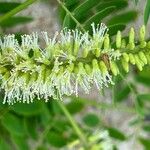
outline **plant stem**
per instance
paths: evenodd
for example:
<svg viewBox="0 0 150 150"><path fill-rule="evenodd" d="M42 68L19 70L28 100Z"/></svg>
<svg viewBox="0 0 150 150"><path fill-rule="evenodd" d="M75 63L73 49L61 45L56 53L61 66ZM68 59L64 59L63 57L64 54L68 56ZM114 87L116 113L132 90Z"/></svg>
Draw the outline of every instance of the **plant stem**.
<svg viewBox="0 0 150 150"><path fill-rule="evenodd" d="M78 26L80 27L83 32L87 32L86 31L79 21L74 17L72 13L68 10L64 4L64 3L59 0L57 0L57 1L66 12L69 16L70 14L70 16L74 21L77 25Z"/></svg>
<svg viewBox="0 0 150 150"><path fill-rule="evenodd" d="M4 15L0 17L0 23L4 21L5 20L6 20L11 17L13 16L22 10L26 8L30 5L36 1L38 0L28 0L26 1L17 7L10 11Z"/></svg>
<svg viewBox="0 0 150 150"><path fill-rule="evenodd" d="M57 102L59 106L67 118L70 122L70 123L72 126L74 130L79 137L81 141L82 141L85 148L87 148L88 143L86 139L86 137L83 132L82 132L80 128L72 117L71 115L63 103L59 100L57 100Z"/></svg>

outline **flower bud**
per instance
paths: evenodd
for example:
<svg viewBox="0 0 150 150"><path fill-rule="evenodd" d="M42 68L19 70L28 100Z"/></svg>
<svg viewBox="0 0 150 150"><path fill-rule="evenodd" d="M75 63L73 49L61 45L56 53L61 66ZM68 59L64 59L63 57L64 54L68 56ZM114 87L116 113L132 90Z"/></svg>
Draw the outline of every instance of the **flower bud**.
<svg viewBox="0 0 150 150"><path fill-rule="evenodd" d="M90 75L92 71L91 67L89 66L91 65L85 64L85 67L86 73Z"/></svg>
<svg viewBox="0 0 150 150"><path fill-rule="evenodd" d="M100 49L96 48L98 49L95 49L95 55L97 58L100 57Z"/></svg>
<svg viewBox="0 0 150 150"><path fill-rule="evenodd" d="M3 75L3 79L6 81L9 79L10 75L10 74L11 73L7 72Z"/></svg>
<svg viewBox="0 0 150 150"><path fill-rule="evenodd" d="M111 61L110 64L110 68L114 76L118 75L119 71L117 66L115 62Z"/></svg>
<svg viewBox="0 0 150 150"><path fill-rule="evenodd" d="M139 38L140 42L145 41L145 26L143 25L140 29Z"/></svg>
<svg viewBox="0 0 150 150"><path fill-rule="evenodd" d="M150 49L150 40L147 44L147 48Z"/></svg>
<svg viewBox="0 0 150 150"><path fill-rule="evenodd" d="M119 31L117 32L116 41L116 46L118 49L121 48L121 32Z"/></svg>
<svg viewBox="0 0 150 150"><path fill-rule="evenodd" d="M98 62L95 58L94 60L93 58L92 63L93 68L99 68L98 63Z"/></svg>
<svg viewBox="0 0 150 150"><path fill-rule="evenodd" d="M109 49L110 47L110 41L109 36L110 35L106 34L104 40L104 49Z"/></svg>
<svg viewBox="0 0 150 150"><path fill-rule="evenodd" d="M101 60L99 64L100 68L100 69L103 74L107 73L107 68L104 62L102 61Z"/></svg>
<svg viewBox="0 0 150 150"><path fill-rule="evenodd" d="M150 64L150 55L149 54L145 54L148 64Z"/></svg>
<svg viewBox="0 0 150 150"><path fill-rule="evenodd" d="M125 61L128 62L129 62L129 55L126 53L124 53L122 54Z"/></svg>
<svg viewBox="0 0 150 150"><path fill-rule="evenodd" d="M124 59L121 60L123 68L125 71L126 72L128 73L129 71L129 63Z"/></svg>
<svg viewBox="0 0 150 150"><path fill-rule="evenodd" d="M146 47L147 43L145 41L141 41L140 46L140 48L142 48Z"/></svg>
<svg viewBox="0 0 150 150"><path fill-rule="evenodd" d="M125 39L122 39L121 46L121 48L126 48L126 43Z"/></svg>
<svg viewBox="0 0 150 150"><path fill-rule="evenodd" d="M129 41L130 45L132 43L134 43L135 33L134 28L131 28L130 30L129 37Z"/></svg>
<svg viewBox="0 0 150 150"><path fill-rule="evenodd" d="M72 63L67 66L67 70L70 72L73 72L74 68L74 64Z"/></svg>
<svg viewBox="0 0 150 150"><path fill-rule="evenodd" d="M129 60L131 64L135 65L135 59L133 54L131 52L129 55Z"/></svg>
<svg viewBox="0 0 150 150"><path fill-rule="evenodd" d="M143 69L143 66L138 56L138 55L133 56L135 57L135 61L137 66L140 71L144 70Z"/></svg>
<svg viewBox="0 0 150 150"><path fill-rule="evenodd" d="M5 67L1 67L0 70L0 74L6 73L8 71Z"/></svg>
<svg viewBox="0 0 150 150"><path fill-rule="evenodd" d="M141 59L144 64L147 64L147 60L145 55L141 50L138 54L139 58Z"/></svg>
<svg viewBox="0 0 150 150"><path fill-rule="evenodd" d="M84 50L83 48L82 57L85 58L88 56L89 51L86 47Z"/></svg>

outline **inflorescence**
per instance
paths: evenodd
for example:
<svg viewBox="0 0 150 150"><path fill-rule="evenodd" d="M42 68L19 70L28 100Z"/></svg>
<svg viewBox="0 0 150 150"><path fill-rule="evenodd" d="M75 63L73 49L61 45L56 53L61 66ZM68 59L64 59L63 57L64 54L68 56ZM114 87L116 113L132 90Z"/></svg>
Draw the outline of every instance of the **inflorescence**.
<svg viewBox="0 0 150 150"><path fill-rule="evenodd" d="M0 88L5 94L3 103L13 104L17 101L28 102L26 103L32 102L34 98L41 99L48 101L50 97L62 99L63 94L68 96L72 94L78 95L79 87L85 91L87 95L94 84L99 90L104 87L108 87L110 84L114 84L112 77L119 74L119 60L121 65L127 73L129 70L129 63L136 65L139 70L141 71L145 64L150 64L150 42L145 42L145 27L142 26L139 33L139 44L135 45L135 33L133 28L130 30L128 42L122 39L120 30L116 36L116 46L112 47L110 43L110 39L107 27L103 24L96 26L92 23L93 34L91 37L88 32L83 33L76 29L76 30L63 29L60 33L57 32L53 38L49 38L46 32L42 32L43 39L45 40L45 48L41 48L39 44L39 38L37 32L30 35L22 35L21 45L14 35L7 35L0 39L0 79L1 83Z"/></svg>

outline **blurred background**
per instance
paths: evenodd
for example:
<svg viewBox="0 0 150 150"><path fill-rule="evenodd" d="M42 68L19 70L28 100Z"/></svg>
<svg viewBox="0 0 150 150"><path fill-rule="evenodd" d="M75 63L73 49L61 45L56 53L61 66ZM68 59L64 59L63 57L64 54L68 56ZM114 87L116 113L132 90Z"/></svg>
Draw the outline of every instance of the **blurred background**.
<svg viewBox="0 0 150 150"><path fill-rule="evenodd" d="M87 136L95 134L100 134L102 130L107 130L112 141L114 149L123 150L150 150L150 91L150 70L148 65L141 73L136 68L132 67L129 75L123 73L124 77L118 76L114 78L116 85L99 92L94 86L89 95L85 95L81 90L80 96L76 98L73 96L64 98L65 106ZM2 105L3 95L1 93L0 112L0 150L55 150L59 149L70 150L78 150L80 146L76 147L68 148L68 145L74 141L79 140L68 120L62 112L55 101L51 99L47 104L43 100L28 104L21 104L19 103L12 106ZM128 34L130 27L134 27L137 32L136 36L138 36L138 30L144 23L144 11L146 7L146 0L139 0L138 2L133 0L110 0L106 1L102 0L63 0L68 11L70 11L77 20L84 26L85 30L90 30L90 24L93 22L98 23L103 22L110 28L109 33L112 37L112 41L117 31L121 30L125 38ZM74 28L78 27L76 24L57 1L53 0L42 0L34 3L11 18L0 23L0 35L2 36L6 34L15 34L19 40L21 34L28 34L35 32L47 31L50 36L53 36L56 31L60 31L63 27ZM0 15L3 16L24 2L24 0L0 0ZM148 21L146 26L147 32L147 39L150 39L150 21Z"/></svg>

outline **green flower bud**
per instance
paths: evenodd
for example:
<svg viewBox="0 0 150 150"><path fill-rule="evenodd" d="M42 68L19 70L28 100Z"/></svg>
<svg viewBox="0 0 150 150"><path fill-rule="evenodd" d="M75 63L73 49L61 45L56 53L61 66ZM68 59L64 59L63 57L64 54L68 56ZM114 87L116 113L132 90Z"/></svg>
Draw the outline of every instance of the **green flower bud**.
<svg viewBox="0 0 150 150"><path fill-rule="evenodd" d="M111 61L110 64L110 69L115 77L116 76L117 76L119 72L118 68L115 62Z"/></svg>
<svg viewBox="0 0 150 150"><path fill-rule="evenodd" d="M138 54L139 57L144 64L147 64L147 59L144 53L140 51Z"/></svg>
<svg viewBox="0 0 150 150"><path fill-rule="evenodd" d="M23 77L26 84L27 86L30 81L30 76L31 76L29 72L24 72L26 73L23 73L22 77Z"/></svg>
<svg viewBox="0 0 150 150"><path fill-rule="evenodd" d="M134 55L130 53L129 56L129 60L131 64L135 65L135 60Z"/></svg>
<svg viewBox="0 0 150 150"><path fill-rule="evenodd" d="M67 66L67 70L70 72L73 72L74 68L74 64L72 63Z"/></svg>
<svg viewBox="0 0 150 150"><path fill-rule="evenodd" d="M147 48L150 49L150 40L147 44Z"/></svg>
<svg viewBox="0 0 150 150"><path fill-rule="evenodd" d="M150 64L150 55L149 54L145 54L148 64Z"/></svg>
<svg viewBox="0 0 150 150"><path fill-rule="evenodd" d="M134 43L130 43L127 45L127 49L132 50L136 49L135 48L135 44Z"/></svg>
<svg viewBox="0 0 150 150"><path fill-rule="evenodd" d="M122 55L125 61L128 62L129 62L129 55L127 53L123 53Z"/></svg>
<svg viewBox="0 0 150 150"><path fill-rule="evenodd" d="M110 47L110 41L109 36L110 35L106 34L104 40L104 49L109 49Z"/></svg>
<svg viewBox="0 0 150 150"><path fill-rule="evenodd" d="M85 58L88 56L89 51L86 47L84 50L83 48L82 57Z"/></svg>
<svg viewBox="0 0 150 150"><path fill-rule="evenodd" d="M93 68L99 68L98 63L98 62L95 58L94 60L93 58L92 63Z"/></svg>
<svg viewBox="0 0 150 150"><path fill-rule="evenodd" d="M119 31L117 32L116 41L116 46L118 49L121 48L121 32Z"/></svg>
<svg viewBox="0 0 150 150"><path fill-rule="evenodd" d="M100 69L103 74L107 73L107 68L104 62L102 61L101 60L99 64L100 68Z"/></svg>
<svg viewBox="0 0 150 150"><path fill-rule="evenodd" d="M141 41L140 46L140 48L145 48L147 44L145 41Z"/></svg>
<svg viewBox="0 0 150 150"><path fill-rule="evenodd" d="M128 73L129 71L129 63L124 59L121 60L123 68L125 71L126 72Z"/></svg>
<svg viewBox="0 0 150 150"><path fill-rule="evenodd" d="M145 40L145 26L143 25L140 29L139 38L140 42L141 42Z"/></svg>
<svg viewBox="0 0 150 150"><path fill-rule="evenodd" d="M90 75L92 72L92 70L90 66L91 65L85 64L85 67L86 73Z"/></svg>
<svg viewBox="0 0 150 150"><path fill-rule="evenodd" d="M1 67L0 70L0 74L6 73L7 71L8 70L4 67Z"/></svg>
<svg viewBox="0 0 150 150"><path fill-rule="evenodd" d="M100 57L100 49L96 49L95 51L95 55L97 58Z"/></svg>
<svg viewBox="0 0 150 150"><path fill-rule="evenodd" d="M137 66L140 71L144 70L143 69L143 66L138 56L138 55L133 56L135 57L135 61Z"/></svg>
<svg viewBox="0 0 150 150"><path fill-rule="evenodd" d="M126 48L126 42L124 38L121 43L121 48Z"/></svg>
<svg viewBox="0 0 150 150"><path fill-rule="evenodd" d="M9 71L8 73L7 71L3 76L3 78L5 81L9 79L10 75Z"/></svg>
<svg viewBox="0 0 150 150"><path fill-rule="evenodd" d="M129 37L129 41L130 45L132 43L134 43L135 33L134 28L131 28L130 30Z"/></svg>
<svg viewBox="0 0 150 150"><path fill-rule="evenodd" d="M30 83L31 82L35 82L36 81L38 77L38 73L37 72L33 72L31 75Z"/></svg>

